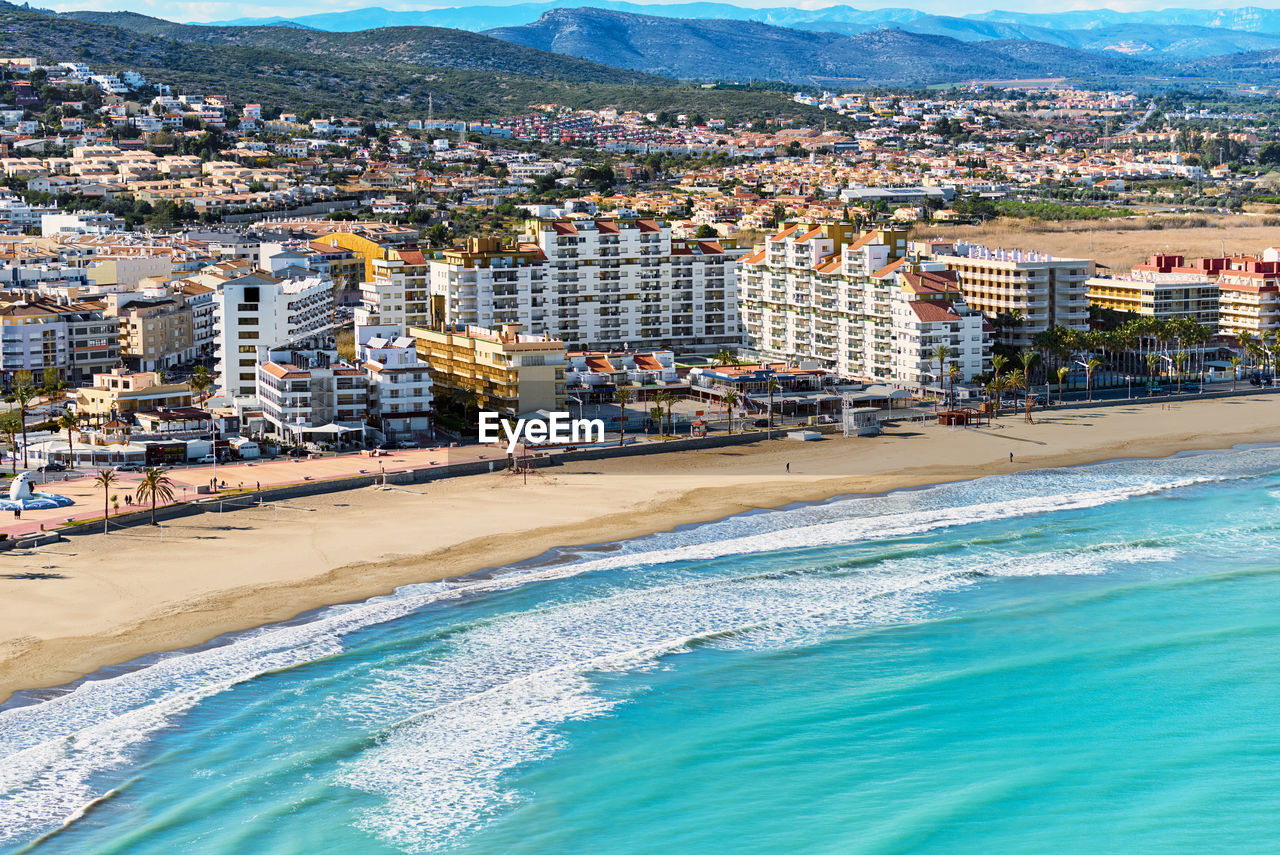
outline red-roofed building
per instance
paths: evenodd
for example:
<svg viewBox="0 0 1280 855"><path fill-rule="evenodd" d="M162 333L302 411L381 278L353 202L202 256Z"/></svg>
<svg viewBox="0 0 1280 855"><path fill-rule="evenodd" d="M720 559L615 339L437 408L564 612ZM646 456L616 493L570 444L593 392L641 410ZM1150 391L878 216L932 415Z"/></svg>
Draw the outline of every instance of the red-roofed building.
<svg viewBox="0 0 1280 855"><path fill-rule="evenodd" d="M897 284L896 275L906 262L906 235L901 231L879 230L861 233L848 223L792 224L771 237L741 263L739 287L742 317L748 349L766 358L793 363L812 362L846 377L870 380L887 380L893 378L892 333L889 322L891 298Z"/></svg>
<svg viewBox="0 0 1280 855"><path fill-rule="evenodd" d="M431 261L431 290L437 315L432 322L490 327L504 323L519 323L526 329L560 338L572 349L609 352L654 349L708 353L741 345L736 288L737 248L720 240L674 240L667 224L650 219L576 216L533 221L530 235L513 250L502 248L497 238L486 238L482 253L449 250Z"/></svg>

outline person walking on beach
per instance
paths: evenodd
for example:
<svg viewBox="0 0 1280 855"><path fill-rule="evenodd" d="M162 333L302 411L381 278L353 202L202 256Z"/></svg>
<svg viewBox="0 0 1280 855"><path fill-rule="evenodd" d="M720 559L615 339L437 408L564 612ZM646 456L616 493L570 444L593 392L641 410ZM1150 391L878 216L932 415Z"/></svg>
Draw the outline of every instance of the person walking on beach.
<svg viewBox="0 0 1280 855"><path fill-rule="evenodd" d="M790 469L790 464L788 461L786 464L786 471L789 475Z"/></svg>
<svg viewBox="0 0 1280 855"><path fill-rule="evenodd" d="M1009 463L1013 463L1014 459L1014 455L1011 451L1009 454Z"/></svg>

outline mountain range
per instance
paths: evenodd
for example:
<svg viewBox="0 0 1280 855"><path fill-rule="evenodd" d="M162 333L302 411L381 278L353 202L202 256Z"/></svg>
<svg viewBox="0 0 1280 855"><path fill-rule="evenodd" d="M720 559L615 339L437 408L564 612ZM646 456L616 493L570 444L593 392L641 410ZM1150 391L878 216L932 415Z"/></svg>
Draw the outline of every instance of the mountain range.
<svg viewBox="0 0 1280 855"><path fill-rule="evenodd" d="M1083 50L1110 51L1148 58L1181 61L1238 52L1280 48L1280 10L1251 7L1232 9L1177 8L1128 12L1101 10L1035 13L995 11L955 17L934 15L907 8L864 10L842 5L813 9L751 8L713 1L657 5L631 3L624 0L546 0L542 2L399 11L377 7L296 16L221 21L223 25L285 24L336 32L350 32L394 26L434 26L475 31L502 30L536 23L549 11L582 7L676 19L749 21L807 31L855 35L889 28L967 41L1024 40Z"/></svg>
<svg viewBox="0 0 1280 855"><path fill-rule="evenodd" d="M469 32L434 28L409 28L365 33L333 34L292 27L191 27L137 14L88 12L60 15L0 2L0 40L10 55L33 56L45 61L82 61L106 70L132 69L186 92L219 93L264 104L263 108L375 119L425 116L430 101L437 117L481 118L525 112L532 105L551 102L584 109L623 105L643 110L674 109L740 119L788 117L811 121L819 118L819 110L794 103L786 92L710 88L547 52Z"/></svg>
<svg viewBox="0 0 1280 855"><path fill-rule="evenodd" d="M344 103L358 103L366 113L407 111L429 94L443 115L510 113L547 102L586 107L624 104L641 109L671 108L729 116L777 116L795 109L779 86L943 85L995 79L1063 78L1083 82L1151 86L1248 82L1271 85L1280 78L1280 35L1217 28L1219 54L1200 51L1190 59L1175 60L1111 43L1121 35L1112 21L1123 13L1099 13L1103 27L1053 30L1042 24L1080 24L1079 12L1034 16L1040 23L964 18L967 38L904 28L912 20L919 28L935 18L892 9L879 13L884 20L896 15L901 25L854 33L809 30L744 19L667 17L593 8L551 8L532 23L477 32L440 27L400 26L345 31L320 30L300 21L237 25L182 24L137 14L93 12L44 13L0 2L0 36L11 54L84 59L162 72L166 80L253 91L258 98L311 103L325 112L350 112ZM680 5L683 10L761 12L788 19L823 14L833 28L850 7L816 10L745 10L715 2ZM697 87L682 80L756 85L749 90ZM1083 34L1095 39L1081 48L1070 42ZM1247 49L1230 52L1231 39L1238 37ZM1147 43L1173 45L1155 39L1147 27ZM1197 27L1177 22L1165 30Z"/></svg>
<svg viewBox="0 0 1280 855"><path fill-rule="evenodd" d="M779 80L821 86L835 81L918 85L979 78L1108 77L1141 75L1152 72L1146 63L1120 55L1082 51L1043 43L1003 40L972 43L895 29L852 35L802 31L750 21L673 19L595 9L551 10L533 24L487 31L489 35L526 46L636 70L678 78Z"/></svg>

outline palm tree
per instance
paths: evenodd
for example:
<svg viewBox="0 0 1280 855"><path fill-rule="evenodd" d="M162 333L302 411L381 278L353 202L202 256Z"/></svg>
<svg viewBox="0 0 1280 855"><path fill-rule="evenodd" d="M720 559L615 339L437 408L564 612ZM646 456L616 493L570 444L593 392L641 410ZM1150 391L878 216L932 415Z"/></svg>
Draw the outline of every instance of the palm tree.
<svg viewBox="0 0 1280 855"><path fill-rule="evenodd" d="M954 364L949 365L948 374L948 379L950 383L950 397L954 400L954 387L957 381L961 379L962 375L962 372L958 365Z"/></svg>
<svg viewBox="0 0 1280 855"><path fill-rule="evenodd" d="M104 523L103 534L109 534L108 524L110 509L110 499L111 487L117 480L114 472L108 469L101 469L93 480L94 484L100 486L104 489Z"/></svg>
<svg viewBox="0 0 1280 855"><path fill-rule="evenodd" d="M634 393L632 389L620 386L615 389L615 397L620 409L620 431L619 444L620 448L624 443L626 420L626 406L632 399Z"/></svg>
<svg viewBox="0 0 1280 855"><path fill-rule="evenodd" d="M1154 390L1155 377L1162 359L1161 355L1155 352L1147 353L1146 360L1148 367L1150 380L1149 385L1149 393Z"/></svg>
<svg viewBox="0 0 1280 855"><path fill-rule="evenodd" d="M664 413L663 408L659 405L656 404L649 409L649 414L652 420L656 422L659 435L662 435L663 417Z"/></svg>
<svg viewBox="0 0 1280 855"><path fill-rule="evenodd" d="M1019 354L1022 367L1022 381L1025 398L1025 419L1028 424L1032 422L1031 412L1032 402L1030 395L1031 371L1039 356L1034 350L1024 349Z"/></svg>
<svg viewBox="0 0 1280 855"><path fill-rule="evenodd" d="M1229 360L1232 370L1232 375L1233 383L1232 392L1236 391L1238 379L1239 368L1242 363L1242 359L1238 356L1234 356Z"/></svg>
<svg viewBox="0 0 1280 855"><path fill-rule="evenodd" d="M462 409L462 431L466 432L469 421L468 417L471 406L479 407L479 397L476 391L471 389L458 389L453 394L453 398Z"/></svg>
<svg viewBox="0 0 1280 855"><path fill-rule="evenodd" d="M202 365L198 365L193 371L188 381L188 385L197 396L203 395L213 384L213 379L206 367Z"/></svg>
<svg viewBox="0 0 1280 855"><path fill-rule="evenodd" d="M174 500L173 483L158 467L146 468L135 492L135 499L140 503L149 499L151 504L151 525L157 525L155 513L158 501L170 502Z"/></svg>
<svg viewBox="0 0 1280 855"><path fill-rule="evenodd" d="M676 399L674 394L668 391L663 391L653 395L653 400L657 404L657 408L660 412L659 417L659 425L660 433L666 434L670 434L672 430L672 426L671 409ZM662 427L662 416L661 412L665 407L667 418L667 427L665 432Z"/></svg>
<svg viewBox="0 0 1280 855"><path fill-rule="evenodd" d="M945 362L951 357L952 353L951 348L944 344L940 344L935 347L932 355L938 364L938 370L936 378L939 388L939 392L943 393L943 385L945 373Z"/></svg>
<svg viewBox="0 0 1280 855"><path fill-rule="evenodd" d="M1181 384L1184 365L1188 357L1187 352L1180 350L1174 354L1173 359L1177 372L1176 383L1176 394L1181 394Z"/></svg>
<svg viewBox="0 0 1280 855"><path fill-rule="evenodd" d="M1102 367L1103 363L1098 358L1091 358L1086 364L1086 378L1088 394L1088 400L1092 402L1092 378L1095 371Z"/></svg>
<svg viewBox="0 0 1280 855"><path fill-rule="evenodd" d="M1059 403L1061 404L1063 400L1063 387L1067 378L1070 373L1070 366L1064 365L1058 367L1057 372L1059 399Z"/></svg>
<svg viewBox="0 0 1280 855"><path fill-rule="evenodd" d="M31 371L23 371L17 372L16 379L17 384L13 389L8 397L9 402L18 403L18 409L21 420L21 429L23 449L23 462L24 468L28 468L28 455L26 421L27 412L30 402L35 396L35 391L31 384Z"/></svg>
<svg viewBox="0 0 1280 855"><path fill-rule="evenodd" d="M987 384L986 389L988 393L992 398L994 404L992 411L996 419L999 418L1002 394L1010 388L1009 375L1001 376L998 374ZM991 420L989 417L989 425Z"/></svg>
<svg viewBox="0 0 1280 855"><path fill-rule="evenodd" d="M1020 369L1015 368L1006 375L1005 378L1009 389L1016 390L1023 387L1025 383L1025 373ZM1017 409L1016 396L1012 412L1016 415Z"/></svg>
<svg viewBox="0 0 1280 855"><path fill-rule="evenodd" d="M770 377L766 383L769 396L768 429L770 434L770 438L772 438L774 411L773 405L775 392L779 387L779 383L775 377Z"/></svg>
<svg viewBox="0 0 1280 855"><path fill-rule="evenodd" d="M993 368L993 377L999 377L1003 369L1007 363L1007 358L1001 354L994 354L991 360Z"/></svg>
<svg viewBox="0 0 1280 855"><path fill-rule="evenodd" d="M74 460L73 431L79 428L79 424L78 420L74 414L70 412L64 412L57 421L58 427L67 431L68 441L68 453L69 467L74 468L75 464Z"/></svg>
<svg viewBox="0 0 1280 855"><path fill-rule="evenodd" d="M723 405L727 411L729 424L728 427L730 436L733 432L733 409L738 404L739 396L735 390L728 389L723 392L722 399Z"/></svg>
<svg viewBox="0 0 1280 855"><path fill-rule="evenodd" d="M17 449L16 435L21 431L21 422L19 413L15 410L10 410L0 415L0 430L6 434L11 453L12 471L16 475Z"/></svg>
<svg viewBox="0 0 1280 855"><path fill-rule="evenodd" d="M713 358L717 365L723 366L734 365L738 364L738 360L736 355L730 348L721 348L714 353Z"/></svg>

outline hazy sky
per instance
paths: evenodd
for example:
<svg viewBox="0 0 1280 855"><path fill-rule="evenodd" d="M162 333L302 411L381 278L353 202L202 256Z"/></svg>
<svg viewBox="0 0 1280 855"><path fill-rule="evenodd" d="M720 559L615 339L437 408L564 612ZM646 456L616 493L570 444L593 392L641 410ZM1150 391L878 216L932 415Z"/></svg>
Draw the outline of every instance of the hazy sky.
<svg viewBox="0 0 1280 855"><path fill-rule="evenodd" d="M181 22L220 20L249 17L293 16L379 6L386 9L407 10L480 5L510 5L529 0L481 0L475 3L451 2L398 2L390 0L284 0L284 2L256 3L243 0L206 0L202 2L169 2L165 0L59 0L55 2L33 0L32 7L65 10L131 11ZM1059 2L981 2L977 0L941 0L870 2L866 0L849 0L842 4L864 9L893 7L918 9L936 14L955 15L999 9L1033 12L1051 12L1096 8L1123 10L1157 9L1170 7L1193 8L1233 8L1247 5L1268 8L1280 7L1280 2L1224 2L1220 0L1103 0L1099 2L1084 0L1063 0ZM811 0L792 3L760 1L734 3L751 7L782 6L817 8L838 4ZM657 10L663 3L652 3Z"/></svg>

